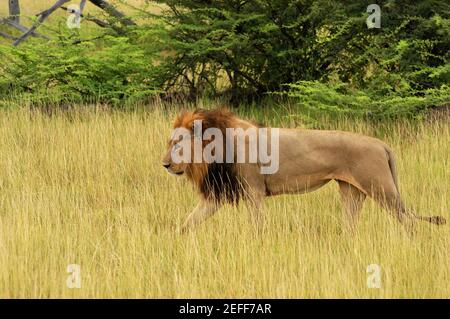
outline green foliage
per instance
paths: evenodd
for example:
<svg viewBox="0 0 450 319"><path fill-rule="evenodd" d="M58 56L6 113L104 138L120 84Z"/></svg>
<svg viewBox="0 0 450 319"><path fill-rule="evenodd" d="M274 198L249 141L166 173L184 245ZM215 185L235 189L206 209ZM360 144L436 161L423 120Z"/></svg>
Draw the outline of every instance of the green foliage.
<svg viewBox="0 0 450 319"><path fill-rule="evenodd" d="M96 101L118 104L128 101L144 100L156 94L179 95L192 101L199 97L229 96L235 105L251 100L256 101L270 92L281 92L311 111L344 114L379 116L411 116L428 107L449 104L448 86L450 82L450 4L442 0L405 1L381 0L377 2L381 8L381 29L368 29L366 25L367 7L372 1L287 0L158 0L167 9L159 15L151 11L147 2L136 8L138 25L126 28L109 18L110 28L96 30L94 38L82 40L81 32L66 29L64 21L48 27L53 33L51 42L31 38L17 48L0 44L0 94L25 96L34 102L59 101ZM287 84L290 90L284 92Z"/></svg>
<svg viewBox="0 0 450 319"><path fill-rule="evenodd" d="M0 52L3 62L0 66L0 93L5 94L15 92L29 97L33 102L60 101L92 101L107 102L115 104L125 100L130 101L141 99L155 94L157 89L153 80L155 76L151 58L144 49L130 42L128 38L122 37L104 36L101 45L90 42L82 42L74 45L72 39L58 42L40 42L26 43L20 47L0 46Z"/></svg>
<svg viewBox="0 0 450 319"><path fill-rule="evenodd" d="M325 84L314 81L300 81L293 84L288 85L289 90L282 93L296 100L301 105L303 109L314 115L327 114L332 114L338 116L358 116L366 118L386 118L409 117L416 117L423 111L430 107L443 107L448 105L450 101L450 86L443 85L437 89L428 89L421 92L414 92L417 94L402 94L394 93L382 96L364 91L351 89L345 84L335 85Z"/></svg>
<svg viewBox="0 0 450 319"><path fill-rule="evenodd" d="M168 46L175 54L165 61L171 66L168 74L172 83L179 83L181 87L188 86L194 95L203 88L209 88L210 93L219 90L220 78L225 77L234 97L245 96L279 90L283 84L299 81L345 82L358 89L366 89L383 94L408 90L424 90L438 87L450 81L449 59L450 45L449 29L450 19L450 5L444 1L427 0L418 2L404 1L378 1L382 11L382 28L369 30L365 22L367 17L366 8L372 1L284 0L265 0L245 1L227 0L209 1L187 0L160 0L170 8L164 15L168 28Z"/></svg>

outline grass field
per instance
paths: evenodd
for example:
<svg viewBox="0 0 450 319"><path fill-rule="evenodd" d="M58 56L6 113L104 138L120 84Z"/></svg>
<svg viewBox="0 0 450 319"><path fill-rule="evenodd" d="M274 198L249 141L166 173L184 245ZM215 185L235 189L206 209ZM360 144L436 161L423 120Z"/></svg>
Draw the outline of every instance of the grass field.
<svg viewBox="0 0 450 319"><path fill-rule="evenodd" d="M418 224L417 234L412 238L384 211L371 201L366 201L358 233L353 236L345 232L337 187L331 183L318 191L306 195L273 197L266 201L267 231L260 236L254 234L244 207L222 209L211 219L190 234L180 235L175 231L196 203L196 194L184 179L171 176L160 166L174 113L155 106L153 110L128 112L80 110L76 112L47 115L26 109L0 110L0 297L74 298L87 297L364 297L372 298L402 297L450 297L450 225L439 227L423 223ZM397 123L378 126L360 122L323 123L330 127L345 129L383 137L397 153L401 191L407 204L423 215L445 215L449 220L450 176L450 139L448 118L437 122L425 122L417 125ZM81 268L81 289L69 289L66 284L68 264L78 264ZM381 286L377 289L367 287L367 266L376 263L381 266ZM299 126L281 115L279 120L287 126Z"/></svg>

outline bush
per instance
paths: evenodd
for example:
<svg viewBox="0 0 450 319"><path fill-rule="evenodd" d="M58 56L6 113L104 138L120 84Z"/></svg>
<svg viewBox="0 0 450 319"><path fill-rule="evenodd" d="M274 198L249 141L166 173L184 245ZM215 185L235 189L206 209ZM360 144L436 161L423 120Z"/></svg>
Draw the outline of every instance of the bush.
<svg viewBox="0 0 450 319"><path fill-rule="evenodd" d="M346 85L342 84L338 85L332 85L309 81L300 81L296 83L288 85L288 90L280 93L289 96L305 110L314 114L323 114L352 116L356 116L368 118L381 118L416 117L429 107L443 107L450 105L450 86L443 85L437 89L428 89L421 92L410 92L394 93L387 95L378 95L371 92L351 89Z"/></svg>
<svg viewBox="0 0 450 319"><path fill-rule="evenodd" d="M259 95L269 91L277 91L285 84L300 81L345 82L358 89L367 89L383 94L402 91L436 89L450 81L449 59L450 55L450 5L444 1L430 0L416 2L406 1L378 1L382 11L382 28L368 30L366 24L366 7L372 1L282 0L266 0L244 1L222 0L209 1L187 0L160 0L170 8L163 15L168 26L168 49L175 53L166 60L168 81L179 84L181 88L188 87L192 96L202 91L215 92L221 89L230 87L233 96L240 101L242 96ZM228 85L223 86L223 77Z"/></svg>
<svg viewBox="0 0 450 319"><path fill-rule="evenodd" d="M102 39L102 46L89 42L84 42L73 45L73 40L60 42L35 42L18 47L0 46L0 52L3 62L0 66L0 92L6 94L13 92L21 94L36 102L57 101L66 101L87 102L91 101L106 102L116 104L125 100L132 101L145 98L158 92L157 87L154 82L156 69L152 66L153 62L144 49L133 43L127 38L107 36Z"/></svg>
<svg viewBox="0 0 450 319"><path fill-rule="evenodd" d="M21 47L0 46L0 94L20 94L35 101L96 101L116 104L145 99L160 92L168 95L174 93L191 100L201 96L212 97L227 96L236 104L263 97L266 93L283 91L286 84L291 84L287 94L301 101L311 110L339 113L370 114L374 116L410 115L429 106L448 104L448 84L450 80L450 4L440 0L406 1L377 1L381 8L381 29L366 29L366 7L373 1L285 0L259 0L247 1L225 0L204 1L194 0L159 0L167 9L160 14L151 13L143 3L139 10L139 26L103 29L98 36L88 41L74 41L79 35L60 26L53 41L43 43L41 39L29 39Z"/></svg>

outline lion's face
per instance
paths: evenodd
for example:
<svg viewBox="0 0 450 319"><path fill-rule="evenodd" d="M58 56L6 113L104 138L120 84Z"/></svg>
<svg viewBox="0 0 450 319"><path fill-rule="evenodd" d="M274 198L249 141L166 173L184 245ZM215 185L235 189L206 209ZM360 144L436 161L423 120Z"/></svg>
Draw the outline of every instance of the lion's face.
<svg viewBox="0 0 450 319"><path fill-rule="evenodd" d="M176 175L181 175L187 171L190 163L192 162L192 158L188 161L184 162L174 161L174 156L173 156L178 149L180 144L179 143L181 138L171 138L168 143L168 148L166 154L163 159L163 166L167 169L169 173Z"/></svg>
<svg viewBox="0 0 450 319"><path fill-rule="evenodd" d="M244 195L243 184L233 161L226 163L224 157L238 153L233 149L232 153L226 153L227 145L234 141L234 134L227 135L227 131L245 123L244 127L256 127L252 124L244 121L237 121L233 113L225 109L206 110L198 109L192 112L182 111L175 120L172 135L168 143L168 148L163 160L163 165L172 175L185 175L198 189L201 194L206 198L220 201L225 200L236 204L240 197Z"/></svg>
<svg viewBox="0 0 450 319"><path fill-rule="evenodd" d="M199 120L203 121L203 118L198 114L194 112L188 112L184 111L179 114L174 123L172 135L168 143L168 146L166 154L163 159L163 166L167 169L169 173L176 175L182 175L186 173L190 176L197 173L206 164L202 163L194 163L194 141L196 137L194 131L194 121ZM202 141L202 147L206 146L209 141ZM190 149L187 155L182 153L185 149Z"/></svg>

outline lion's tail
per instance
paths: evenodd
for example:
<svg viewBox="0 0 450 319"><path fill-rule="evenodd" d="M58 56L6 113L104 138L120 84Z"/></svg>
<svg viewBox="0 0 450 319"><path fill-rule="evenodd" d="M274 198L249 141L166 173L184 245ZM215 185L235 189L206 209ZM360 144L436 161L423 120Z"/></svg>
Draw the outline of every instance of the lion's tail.
<svg viewBox="0 0 450 319"><path fill-rule="evenodd" d="M438 225L442 225L446 224L446 220L444 217L440 216L430 216L432 217L421 216L414 214L413 214L415 218L420 219L418 220L426 221L430 223Z"/></svg>
<svg viewBox="0 0 450 319"><path fill-rule="evenodd" d="M385 149L387 153L388 157L388 162L393 180L398 193L399 193L396 164L395 161L395 157L392 151L389 147L386 146ZM430 216L432 217L422 216L418 215L413 212L410 211L409 214L413 216L414 218L434 224L438 225L442 225L446 224L446 220L444 217L440 216Z"/></svg>

